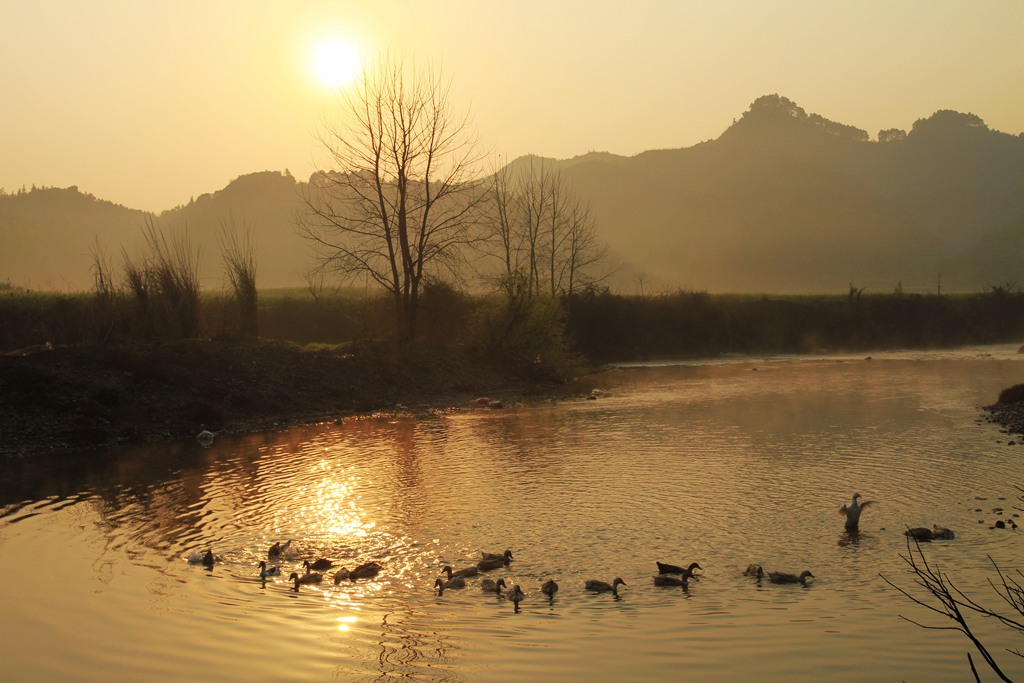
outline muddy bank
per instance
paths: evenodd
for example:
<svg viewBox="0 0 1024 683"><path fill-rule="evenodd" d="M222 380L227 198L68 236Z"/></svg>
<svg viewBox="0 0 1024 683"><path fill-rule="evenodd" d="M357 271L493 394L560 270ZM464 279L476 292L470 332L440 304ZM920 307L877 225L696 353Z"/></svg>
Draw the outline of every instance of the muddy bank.
<svg viewBox="0 0 1024 683"><path fill-rule="evenodd" d="M381 350L369 346L344 353L333 350L309 351L290 344L264 341L218 341L196 340L164 344L90 347L44 348L0 357L0 456L92 447L118 443L166 441L194 437L202 428L230 433L254 432L384 410L470 408L481 395L504 399L505 404L567 392L566 387L541 379L524 377L495 366L457 349L420 350L415 357L398 360Z"/></svg>

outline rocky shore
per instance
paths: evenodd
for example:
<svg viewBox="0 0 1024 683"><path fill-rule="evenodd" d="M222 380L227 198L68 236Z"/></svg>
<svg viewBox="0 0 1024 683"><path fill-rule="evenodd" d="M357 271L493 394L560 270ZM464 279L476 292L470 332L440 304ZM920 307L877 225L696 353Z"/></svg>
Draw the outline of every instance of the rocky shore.
<svg viewBox="0 0 1024 683"><path fill-rule="evenodd" d="M452 348L422 350L401 360L372 345L346 350L305 350L291 344L266 341L226 341L192 340L172 343L34 349L0 356L0 457L53 451L86 449L109 444L163 441L192 438L203 429L233 433L263 431L376 411L456 409L473 406L478 396L485 395L510 403L565 391L565 387L545 380L523 377Z"/></svg>
<svg viewBox="0 0 1024 683"><path fill-rule="evenodd" d="M1024 384L1019 384L1008 388L1002 391L996 403L985 407L990 421L998 425L1010 435L1024 436Z"/></svg>

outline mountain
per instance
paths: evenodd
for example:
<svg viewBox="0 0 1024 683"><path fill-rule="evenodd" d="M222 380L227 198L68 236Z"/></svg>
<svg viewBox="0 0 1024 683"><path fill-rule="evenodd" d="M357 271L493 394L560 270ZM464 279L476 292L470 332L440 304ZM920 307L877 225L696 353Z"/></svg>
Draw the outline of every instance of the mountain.
<svg viewBox="0 0 1024 683"><path fill-rule="evenodd" d="M720 137L685 149L652 150L629 157L594 151L565 161L525 156L510 162L515 169L551 164L591 206L600 233L620 267L610 284L619 291L652 291L682 288L715 292L776 293L846 292L849 284L871 292L910 291L978 291L1024 280L1024 137L991 130L979 116L943 110L915 122L910 131L881 130L873 140L866 131L809 113L783 96L760 96ZM97 243L117 265L123 248L131 255L141 244L141 229L148 217L173 230L187 229L192 245L200 248L202 284L209 289L224 285L218 237L224 224L255 228L260 287L299 285L311 264L308 246L295 229L295 215L302 210L305 185L286 172L266 171L238 177L224 188L153 217L79 192L76 188L47 188L0 196L0 280L34 288L88 289Z"/></svg>
<svg viewBox="0 0 1024 683"><path fill-rule="evenodd" d="M258 282L262 288L303 285L303 273L309 269L308 244L297 234L294 216L303 209L302 184L286 172L266 171L241 176L216 192L199 196L186 204L155 215L99 200L72 187L66 189L46 188L0 196L0 282L7 281L14 285L47 290L84 290L92 287L92 267L97 254L103 255L108 265L119 273L124 252L134 259L145 252L143 229L150 220L171 234L185 232L193 249L199 251L199 273L202 287L214 290L225 286L220 241L223 228L234 226L239 235L251 228L255 238Z"/></svg>
<svg viewBox="0 0 1024 683"><path fill-rule="evenodd" d="M618 276L621 287L635 291L638 272L648 279L647 292L653 287L730 292L800 293L846 291L849 284L875 291L891 291L898 285L910 290L934 291L940 278L943 291L977 291L1002 281L1024 282L1024 254L1019 249L1010 256L994 251L1020 233L1024 202L1024 137L992 131L975 115L943 111L916 122L910 132L882 131L881 141L870 141L867 132L809 114L786 98L772 95L757 99L747 112L717 139L685 149L650 151L626 159L574 164L560 170L591 203L602 234L624 265ZM985 264L1014 262L1016 266L987 271Z"/></svg>

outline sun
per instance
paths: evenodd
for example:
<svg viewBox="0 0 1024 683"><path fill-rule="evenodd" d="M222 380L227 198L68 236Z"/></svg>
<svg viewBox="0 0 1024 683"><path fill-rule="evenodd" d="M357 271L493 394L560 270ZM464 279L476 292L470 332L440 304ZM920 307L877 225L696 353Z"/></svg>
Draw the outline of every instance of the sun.
<svg viewBox="0 0 1024 683"><path fill-rule="evenodd" d="M309 67L312 75L320 86L329 89L337 89L345 87L354 82L361 69L361 62L358 49L352 42L340 37L324 37L313 43L309 53Z"/></svg>

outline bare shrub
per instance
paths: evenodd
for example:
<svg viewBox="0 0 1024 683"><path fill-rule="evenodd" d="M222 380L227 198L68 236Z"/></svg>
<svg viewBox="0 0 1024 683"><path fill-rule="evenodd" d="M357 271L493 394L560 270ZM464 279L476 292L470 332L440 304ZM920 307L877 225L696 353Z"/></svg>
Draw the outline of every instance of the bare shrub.
<svg viewBox="0 0 1024 683"><path fill-rule="evenodd" d="M926 629L959 631L970 641L992 671L1003 681L1011 681L1001 669L992 653L972 630L968 617L972 615L994 619L1003 625L1024 634L1024 623L1016 618L981 604L956 587L950 577L937 566L929 562L925 556L920 543L909 535L907 541L908 554L901 556L914 574L914 583L924 591L924 597L919 597L882 576L883 580L917 605L952 621L952 625L926 624L901 615L906 621ZM999 582L989 579L989 583L1000 599L1016 614L1024 618L1024 589L1020 582L1024 575L1020 570L1010 573L1006 572L989 556ZM981 681L969 652L967 658L975 680ZM1019 657L1024 657L1020 650L1013 649L1007 652Z"/></svg>

